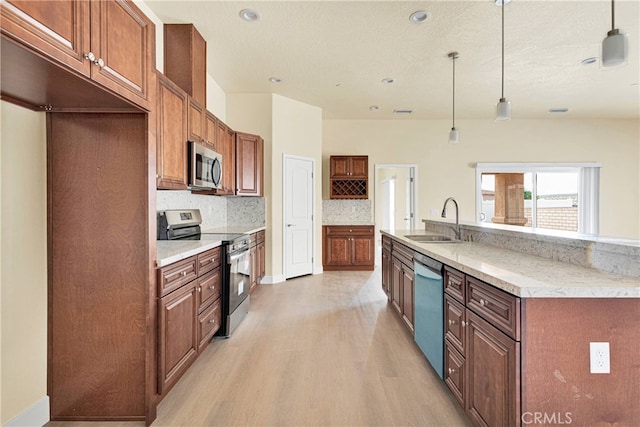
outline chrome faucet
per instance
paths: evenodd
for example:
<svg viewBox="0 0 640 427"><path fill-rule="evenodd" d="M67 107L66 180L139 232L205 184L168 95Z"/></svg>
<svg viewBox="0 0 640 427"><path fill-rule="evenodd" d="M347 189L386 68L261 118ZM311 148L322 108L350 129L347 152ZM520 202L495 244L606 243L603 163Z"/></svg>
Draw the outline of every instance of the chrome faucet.
<svg viewBox="0 0 640 427"><path fill-rule="evenodd" d="M450 200L454 203L456 212L456 226L454 229L455 233L455 237L457 240L461 240L461 236L459 220L459 210L457 201L452 197L450 197L445 200L442 211L441 216L442 218L446 218L446 212L447 204Z"/></svg>

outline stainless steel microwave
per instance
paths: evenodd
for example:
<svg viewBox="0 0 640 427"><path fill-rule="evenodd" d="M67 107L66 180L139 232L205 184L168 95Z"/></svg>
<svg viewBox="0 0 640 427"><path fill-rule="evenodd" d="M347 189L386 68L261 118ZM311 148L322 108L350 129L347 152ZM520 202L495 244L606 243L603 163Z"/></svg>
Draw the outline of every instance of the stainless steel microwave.
<svg viewBox="0 0 640 427"><path fill-rule="evenodd" d="M218 153L208 148L197 142L189 141L189 185L191 188L214 189L221 188L222 172L222 156Z"/></svg>

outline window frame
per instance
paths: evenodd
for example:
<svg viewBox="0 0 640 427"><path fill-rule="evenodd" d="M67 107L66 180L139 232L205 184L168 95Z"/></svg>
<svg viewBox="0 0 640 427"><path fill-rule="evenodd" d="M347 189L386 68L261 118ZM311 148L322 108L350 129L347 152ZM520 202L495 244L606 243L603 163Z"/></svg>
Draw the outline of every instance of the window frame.
<svg viewBox="0 0 640 427"><path fill-rule="evenodd" d="M537 180L535 174L549 172L555 173L578 172L578 190L579 208L578 233L585 234L599 234L599 172L602 164L598 162L558 163L520 163L476 163L476 208L475 213L476 221L481 222L482 202L482 174L501 173L533 173L533 179L532 200L535 201L537 196ZM536 213L536 203L532 203L532 215L535 225Z"/></svg>

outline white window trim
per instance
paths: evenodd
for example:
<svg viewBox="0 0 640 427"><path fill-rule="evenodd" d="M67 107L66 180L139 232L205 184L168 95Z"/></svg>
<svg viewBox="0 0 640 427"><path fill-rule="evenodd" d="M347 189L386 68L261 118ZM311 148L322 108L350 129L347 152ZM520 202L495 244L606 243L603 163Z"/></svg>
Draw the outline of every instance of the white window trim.
<svg viewBox="0 0 640 427"><path fill-rule="evenodd" d="M589 234L598 234L599 230L599 172L602 164L598 162L585 162L583 163L476 163L476 215L477 221L481 221L480 216L482 209L482 198L481 177L483 173L527 173L550 172L574 172L578 170L579 174L578 193L580 198L579 209L578 233ZM532 199L536 199L535 184ZM534 202L532 215L536 215Z"/></svg>

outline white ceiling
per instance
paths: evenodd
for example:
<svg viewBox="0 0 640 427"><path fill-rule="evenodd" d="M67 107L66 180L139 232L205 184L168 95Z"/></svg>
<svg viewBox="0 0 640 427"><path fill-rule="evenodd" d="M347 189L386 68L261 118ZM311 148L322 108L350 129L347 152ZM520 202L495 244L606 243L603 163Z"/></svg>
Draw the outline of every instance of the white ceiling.
<svg viewBox="0 0 640 427"><path fill-rule="evenodd" d="M275 93L321 107L325 118L360 119L450 119L452 112L452 63L446 54L456 50L460 56L456 63L456 119L492 119L501 88L501 9L491 0L459 1L182 1L146 0L147 4L164 23L193 23L207 41L207 64L209 73L226 93ZM614 68L602 68L599 58L601 42L611 28L611 2L599 0L573 1L566 0L546 1L513 0L505 9L505 97L512 102L513 118L636 118L640 117L639 74L639 52L640 0L619 0L615 2L615 26L629 35L629 59L626 65ZM239 10L252 8L262 15L257 23L240 20ZM410 13L425 9L431 16L426 22L416 25L409 21ZM399 116L392 113L394 108L414 110L410 116ZM570 109L567 113L551 114L548 109L563 107ZM597 56L598 62L582 66L581 60ZM268 82L271 75L283 79L278 85ZM386 76L396 80L393 84L380 83ZM379 105L379 111L370 111L370 105Z"/></svg>

